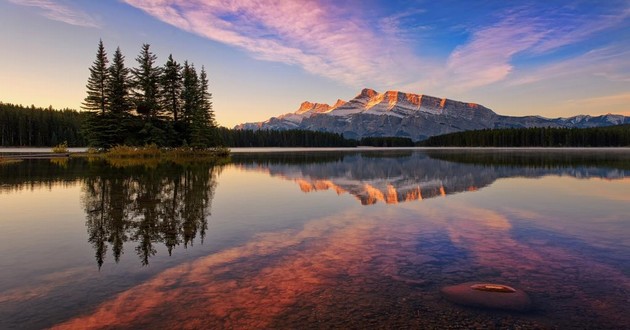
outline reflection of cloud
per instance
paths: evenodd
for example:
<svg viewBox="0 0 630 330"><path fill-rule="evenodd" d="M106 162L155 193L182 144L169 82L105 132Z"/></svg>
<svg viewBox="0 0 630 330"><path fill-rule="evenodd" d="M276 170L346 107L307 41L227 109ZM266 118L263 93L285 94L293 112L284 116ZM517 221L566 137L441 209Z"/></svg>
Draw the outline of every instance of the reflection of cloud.
<svg viewBox="0 0 630 330"><path fill-rule="evenodd" d="M8 0L11 2L19 5L36 7L42 10L42 15L52 20L58 21L72 25L87 27L99 27L99 25L95 19L86 13L51 0Z"/></svg>
<svg viewBox="0 0 630 330"><path fill-rule="evenodd" d="M560 286L556 284L572 276L563 269L568 265L578 266L587 265L578 275L589 277L607 274L606 282L622 288L628 288L628 280L619 271L596 260L587 260L577 251L546 245L532 245L512 238L510 220L504 215L495 211L462 204L449 204L449 212L445 212L443 203L409 204L392 218L371 212L337 214L332 217L310 221L299 231L290 230L260 234L244 245L222 251L164 271L148 281L124 292L97 307L92 313L74 318L56 327L61 329L113 327L150 327L158 322L162 328L182 327L199 328L208 326L232 328L272 328L279 319L287 323L287 317L295 317L294 325L317 321L316 316L337 312L338 305L365 306L367 297L379 294L393 283L405 286L403 292L409 293L409 285L423 284L426 279L416 273L408 273L409 269L429 271L443 280L443 276L462 276L440 274L432 254L443 254L439 247L419 248L419 243L446 229L453 245L471 254L469 262L453 254L462 264L449 263L447 267L459 268L468 274L470 265L480 265L501 272L495 280L509 280L532 292L556 295L567 289L583 304L589 305L593 311L607 317L621 312L624 304L616 304L619 295L593 296L576 277Z"/></svg>
<svg viewBox="0 0 630 330"><path fill-rule="evenodd" d="M364 258L366 253L375 253L372 249L364 250L376 222L372 221L361 222L352 217L342 215L308 224L299 232L286 231L259 235L248 244L223 251L171 269L161 273L153 279L121 294L112 300L102 304L93 314L79 317L57 326L62 329L83 328L93 328L122 325L130 325L163 309L168 309L169 318L163 326L168 328L183 324L190 328L204 327L200 320L221 321L230 328L268 328L274 317L285 311L300 298L319 287L329 284L332 279L341 274L357 275L365 267ZM272 261L268 259L279 252L284 256ZM187 304L193 304L195 308L188 308Z"/></svg>
<svg viewBox="0 0 630 330"><path fill-rule="evenodd" d="M13 303L25 301L37 298L41 298L62 287L71 282L80 282L92 277L91 273L92 267L76 267L57 272L51 273L40 277L41 283L19 287L9 290L0 293L0 303Z"/></svg>

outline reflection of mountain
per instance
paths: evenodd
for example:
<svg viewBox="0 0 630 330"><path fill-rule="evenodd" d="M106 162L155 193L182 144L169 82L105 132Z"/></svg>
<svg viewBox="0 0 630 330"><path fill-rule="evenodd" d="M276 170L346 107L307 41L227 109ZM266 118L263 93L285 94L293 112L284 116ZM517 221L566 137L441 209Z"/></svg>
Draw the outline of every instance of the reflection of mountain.
<svg viewBox="0 0 630 330"><path fill-rule="evenodd" d="M305 163L258 162L246 157L235 157L234 163L246 170L265 171L272 175L295 181L303 192L326 190L333 190L339 194L348 193L354 195L364 205L371 205L380 201L390 204L401 202L418 200L467 191L473 191L486 186L500 178L513 177L539 177L548 175L569 176L580 178L589 178L593 177L615 179L630 176L630 170L626 166L604 167L602 161L606 159L606 154L593 158L583 153L559 157L562 152L544 154L515 152L510 154L505 154L498 160L492 157L479 159L477 152L468 153L456 152L432 151L428 153L419 151L413 153L379 154L369 152L345 154L334 161L319 164Z"/></svg>
<svg viewBox="0 0 630 330"><path fill-rule="evenodd" d="M163 243L171 254L173 248L182 243L185 247L192 245L197 235L203 240L207 226L207 218L210 214L210 208L216 184L216 169L209 165L197 164L193 166L184 167L169 163L161 163L156 168L148 169L141 166L137 167L117 168L102 163L95 167L94 174L85 179L82 201L87 215L88 239L95 249L97 263L100 267L103 263L108 247L111 246L113 257L117 263L123 252L124 243L129 242L138 243L135 249L143 265L148 265L148 259L156 253L155 243Z"/></svg>

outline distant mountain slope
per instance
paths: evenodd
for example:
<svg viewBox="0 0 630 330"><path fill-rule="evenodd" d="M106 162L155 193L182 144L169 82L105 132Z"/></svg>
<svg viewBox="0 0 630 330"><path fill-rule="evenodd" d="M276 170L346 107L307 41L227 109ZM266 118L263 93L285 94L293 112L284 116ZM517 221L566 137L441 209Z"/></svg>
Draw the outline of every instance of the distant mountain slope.
<svg viewBox="0 0 630 330"><path fill-rule="evenodd" d="M303 102L296 112L273 117L263 122L238 124L235 129L271 129L275 130L296 129L303 129L344 134L345 138L358 138L370 136L388 136L407 137L416 141L425 139L432 136L455 132L488 128L558 127L597 127L630 123L630 117L609 114L595 117L584 115L566 118L551 119L538 116L513 117L499 115L482 105L423 95L393 91L382 93L366 88L350 101L339 100L333 105L319 103Z"/></svg>

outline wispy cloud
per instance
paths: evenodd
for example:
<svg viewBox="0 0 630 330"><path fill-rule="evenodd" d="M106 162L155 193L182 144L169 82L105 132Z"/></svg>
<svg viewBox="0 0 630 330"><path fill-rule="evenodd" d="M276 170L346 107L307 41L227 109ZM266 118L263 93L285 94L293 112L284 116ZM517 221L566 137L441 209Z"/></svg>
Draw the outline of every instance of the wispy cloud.
<svg viewBox="0 0 630 330"><path fill-rule="evenodd" d="M128 4L138 8L160 20L179 28L213 40L244 49L256 58L296 65L313 74L328 77L353 85L361 85L377 82L382 85L394 85L406 79L410 79L410 74L406 66L420 65L419 59L413 55L409 46L394 38L388 39L388 34L369 24L353 12L332 4L325 4L314 1L284 1L228 0L200 1L170 0L153 1L149 0L123 0Z"/></svg>
<svg viewBox="0 0 630 330"><path fill-rule="evenodd" d="M569 59L540 66L538 68L516 73L512 79L508 82L508 85L516 86L537 83L544 80L554 79L569 76L580 76L586 78L602 77L610 81L621 82L630 82L630 62L626 59L630 58L630 46L623 45L594 49L576 57Z"/></svg>
<svg viewBox="0 0 630 330"><path fill-rule="evenodd" d="M470 40L465 44L458 46L449 56L444 70L431 79L439 87L447 86L452 90L463 91L505 80L516 70L514 60L516 56L535 57L548 54L562 47L584 41L594 34L619 25L630 16L630 8L624 8L616 14L586 16L582 15L564 15L561 20L553 15L546 16L526 8L506 12L497 23L473 30ZM616 57L621 53L609 53L605 55L591 51L577 57L566 60L556 60L543 74L531 75L527 78L519 78L520 83L546 79L555 74L569 73L566 68L572 67L577 63L582 66L579 70L593 69L593 65L601 66L601 56ZM608 70L603 70L602 74L614 74L615 68L619 68L618 64L623 66L623 62L616 61L607 65Z"/></svg>
<svg viewBox="0 0 630 330"><path fill-rule="evenodd" d="M565 103L566 106L574 106L578 105L585 108L601 107L602 108L615 108L622 112L626 115L630 110L630 92L625 92L623 93L578 99L574 99L568 100Z"/></svg>
<svg viewBox="0 0 630 330"><path fill-rule="evenodd" d="M624 6L613 13L593 13L562 8L553 10L527 6L489 13L486 25L468 28L470 36L466 42L456 47L441 63L424 53L419 28L425 33L440 26L423 25L420 16L430 15L427 8L401 7L399 12L382 15L367 14L359 8L342 7L340 3L319 1L263 0L122 0L127 3L166 23L206 38L243 49L255 58L298 66L311 73L355 86L393 87L414 86L450 93L467 91L511 78L519 68L515 58L539 59L563 47L584 41L594 34L625 23L630 15L629 6ZM547 63L560 63L565 60L546 59ZM602 74L613 75L615 70L604 70Z"/></svg>
<svg viewBox="0 0 630 330"><path fill-rule="evenodd" d="M51 0L7 0L10 2L20 5L39 8L41 11L41 15L52 20L58 21L72 25L86 27L98 28L99 24L97 20L88 14L84 12L58 2Z"/></svg>
<svg viewBox="0 0 630 330"><path fill-rule="evenodd" d="M587 39L594 34L619 25L630 17L630 2L628 2L625 7L620 8L617 12L597 15L588 15L581 14L565 15L561 21L554 17L548 18L537 18L537 24L542 26L542 28L546 30L543 39L531 50L535 53L543 53Z"/></svg>
<svg viewBox="0 0 630 330"><path fill-rule="evenodd" d="M490 84L504 79L513 70L513 66L510 62L514 55L531 48L542 38L542 34L532 25L522 21L518 15L512 15L491 26L483 28L473 33L472 37L468 43L458 47L452 52L447 61L445 70L437 78L439 84L448 84L452 89L465 90Z"/></svg>

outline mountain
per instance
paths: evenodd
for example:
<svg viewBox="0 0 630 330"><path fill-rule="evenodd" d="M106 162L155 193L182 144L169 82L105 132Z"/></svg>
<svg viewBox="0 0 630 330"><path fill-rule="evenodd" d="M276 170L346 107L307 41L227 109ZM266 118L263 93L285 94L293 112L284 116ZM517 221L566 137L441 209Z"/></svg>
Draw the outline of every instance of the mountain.
<svg viewBox="0 0 630 330"><path fill-rule="evenodd" d="M513 117L500 115L481 105L424 95L394 91L379 93L372 89L365 88L356 97L348 101L338 100L333 106L323 103L303 102L297 111L271 118L263 122L238 124L235 129L265 129L276 130L299 129L340 133L347 138L359 138L369 136L388 136L407 137L416 141L425 139L431 136L461 131L491 128L561 127L580 128L606 126L630 123L630 117L612 114L597 116L580 115L574 117L553 119L536 116Z"/></svg>

